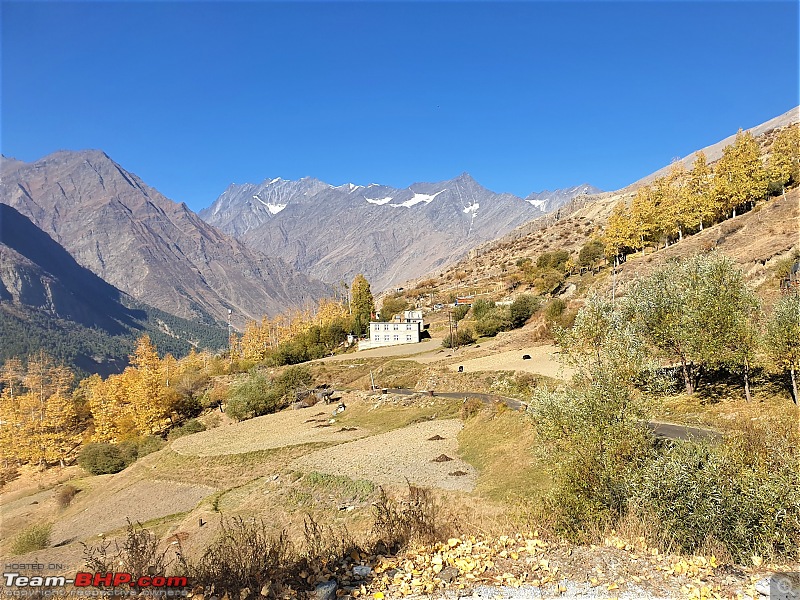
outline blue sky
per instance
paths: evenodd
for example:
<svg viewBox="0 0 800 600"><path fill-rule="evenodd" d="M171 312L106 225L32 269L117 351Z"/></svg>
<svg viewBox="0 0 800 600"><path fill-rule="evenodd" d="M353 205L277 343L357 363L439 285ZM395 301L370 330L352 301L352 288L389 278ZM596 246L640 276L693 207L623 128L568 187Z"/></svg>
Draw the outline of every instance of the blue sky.
<svg viewBox="0 0 800 600"><path fill-rule="evenodd" d="M699 148L785 112L798 104L798 2L526 2L504 3L452 2L273 3L259 2L10 2L2 1L2 95L0 143L3 153L29 162L58 149L98 148L171 198L198 210L210 204L229 183L313 176L333 184L377 182L400 187L419 181L439 181L468 172L487 188L519 194L588 182L604 189L617 189Z"/></svg>

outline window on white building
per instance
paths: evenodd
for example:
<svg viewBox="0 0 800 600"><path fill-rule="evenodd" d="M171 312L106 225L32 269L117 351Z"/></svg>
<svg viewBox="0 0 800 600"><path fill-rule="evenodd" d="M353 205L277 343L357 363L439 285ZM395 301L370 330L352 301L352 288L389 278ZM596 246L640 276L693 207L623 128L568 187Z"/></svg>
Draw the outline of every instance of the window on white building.
<svg viewBox="0 0 800 600"><path fill-rule="evenodd" d="M394 341L399 341L399 335L394 335L393 338Z"/></svg>
<svg viewBox="0 0 800 600"><path fill-rule="evenodd" d="M410 335L406 335L406 340L408 341L412 341L412 335L408 334Z"/></svg>
<svg viewBox="0 0 800 600"><path fill-rule="evenodd" d="M387 334L388 335L384 335L384 341L390 341L390 336Z"/></svg>

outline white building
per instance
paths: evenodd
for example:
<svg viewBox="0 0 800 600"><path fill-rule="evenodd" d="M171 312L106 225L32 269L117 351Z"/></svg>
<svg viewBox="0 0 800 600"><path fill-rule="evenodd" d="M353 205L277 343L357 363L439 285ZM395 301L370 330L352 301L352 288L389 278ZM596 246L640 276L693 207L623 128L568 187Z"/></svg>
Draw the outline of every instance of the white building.
<svg viewBox="0 0 800 600"><path fill-rule="evenodd" d="M390 322L370 322L370 339L359 342L359 350L377 347L405 344L419 343L421 334L424 327L422 314L422 310L409 310L400 315L396 315Z"/></svg>

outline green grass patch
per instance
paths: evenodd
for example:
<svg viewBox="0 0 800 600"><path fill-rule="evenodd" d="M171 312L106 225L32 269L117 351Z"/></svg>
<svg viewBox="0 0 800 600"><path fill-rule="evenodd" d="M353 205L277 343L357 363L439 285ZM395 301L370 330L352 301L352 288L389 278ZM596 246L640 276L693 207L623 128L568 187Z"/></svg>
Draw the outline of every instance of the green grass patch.
<svg viewBox="0 0 800 600"><path fill-rule="evenodd" d="M362 479L354 480L345 476L327 474L314 471L307 474L305 477L306 482L312 486L319 489L327 489L358 500L363 502L375 489L375 484L371 481Z"/></svg>
<svg viewBox="0 0 800 600"><path fill-rule="evenodd" d="M464 427L458 436L459 456L478 470L477 490L483 497L502 502L515 502L535 496L541 496L549 490L551 483L547 470L537 459L534 450L537 438L533 423L527 416L501 407L500 410L486 409L466 420Z"/></svg>
<svg viewBox="0 0 800 600"><path fill-rule="evenodd" d="M14 540L11 550L12 554L19 555L34 551L41 550L49 547L52 528L52 524L46 524L35 524L23 530Z"/></svg>

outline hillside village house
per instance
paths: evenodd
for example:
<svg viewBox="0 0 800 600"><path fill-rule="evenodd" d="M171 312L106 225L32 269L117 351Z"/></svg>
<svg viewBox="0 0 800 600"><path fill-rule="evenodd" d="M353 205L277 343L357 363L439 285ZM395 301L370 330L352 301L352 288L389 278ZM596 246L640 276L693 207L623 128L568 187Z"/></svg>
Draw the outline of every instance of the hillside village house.
<svg viewBox="0 0 800 600"><path fill-rule="evenodd" d="M395 315L391 321L385 322L370 321L370 339L359 342L359 350L377 347L405 344L419 343L423 327L422 310L408 310L399 315Z"/></svg>

